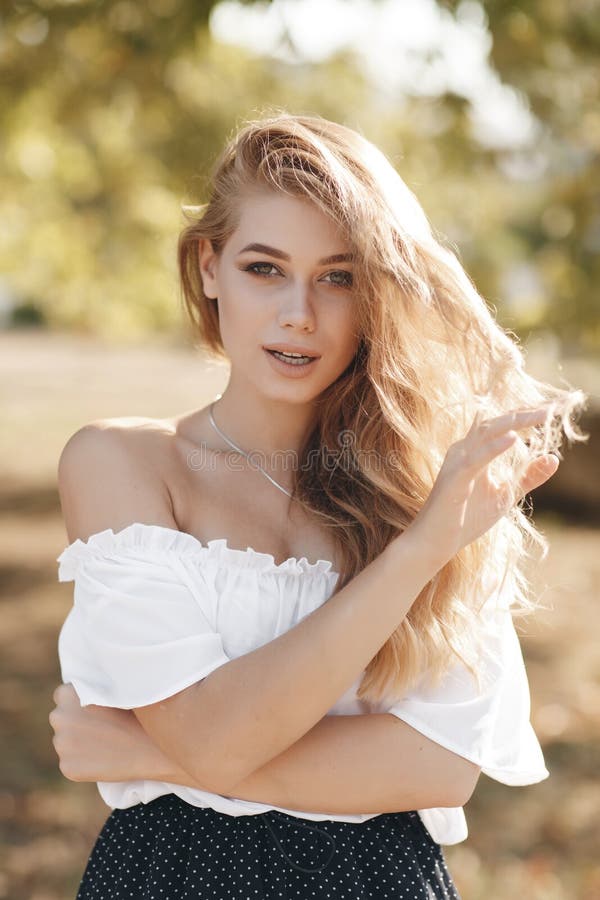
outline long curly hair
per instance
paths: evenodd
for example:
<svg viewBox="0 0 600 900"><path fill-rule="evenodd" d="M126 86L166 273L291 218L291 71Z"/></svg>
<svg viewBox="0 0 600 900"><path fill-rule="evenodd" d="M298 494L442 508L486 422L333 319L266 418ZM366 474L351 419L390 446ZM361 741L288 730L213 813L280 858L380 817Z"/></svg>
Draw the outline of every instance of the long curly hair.
<svg viewBox="0 0 600 900"><path fill-rule="evenodd" d="M475 416L492 417L513 409L553 404L546 423L521 432L515 444L492 463L492 476L516 486L528 463L543 452L559 456L562 439L586 440L575 424L575 414L587 401L581 391L560 389L528 375L516 337L502 328L451 250L435 235L418 200L383 153L357 131L324 118L273 110L236 128L212 167L209 200L199 206L183 206L186 224L179 238L178 259L184 308L201 345L221 360L228 360L221 339L216 301L205 297L199 270L198 239L207 237L218 254L237 226L240 199L257 187L309 199L338 225L346 236L355 258L353 288L360 328L358 350L349 367L317 398L315 419L301 449L293 496L325 526L333 529L342 562L336 592L379 555L390 541L410 525L430 493L449 445L464 436ZM370 705L401 697L420 677L435 685L459 657L477 679L483 603L500 595L515 616L538 607L525 566L534 546L545 556L548 542L533 524L522 499L494 526L451 559L424 588L402 622L368 664L357 695Z"/></svg>

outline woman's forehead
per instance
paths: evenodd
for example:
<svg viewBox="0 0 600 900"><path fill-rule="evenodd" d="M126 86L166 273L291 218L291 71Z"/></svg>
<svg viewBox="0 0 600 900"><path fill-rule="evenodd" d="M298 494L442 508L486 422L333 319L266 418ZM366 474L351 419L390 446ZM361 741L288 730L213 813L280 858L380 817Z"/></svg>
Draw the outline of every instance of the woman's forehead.
<svg viewBox="0 0 600 900"><path fill-rule="evenodd" d="M232 234L232 243L236 245L236 252L240 252L243 247L252 243L256 243L279 249L289 254L295 244L305 246L314 244L320 257L326 253L350 253L352 249L350 242L333 215L329 215L310 199L280 192L266 190L240 199L239 214L235 230Z"/></svg>

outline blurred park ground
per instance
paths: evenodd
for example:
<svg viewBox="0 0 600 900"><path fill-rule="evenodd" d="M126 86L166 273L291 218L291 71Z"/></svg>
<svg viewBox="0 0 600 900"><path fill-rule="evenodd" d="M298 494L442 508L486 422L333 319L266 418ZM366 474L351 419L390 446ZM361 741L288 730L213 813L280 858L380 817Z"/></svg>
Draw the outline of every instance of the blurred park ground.
<svg viewBox="0 0 600 900"><path fill-rule="evenodd" d="M59 677L57 635L72 602L72 584L58 585L56 558L67 543L56 487L57 458L71 433L93 419L129 415L166 416L204 405L226 385L227 371L204 358L184 326L174 257L184 203L202 202L211 163L238 122L271 109L322 115L355 127L382 148L420 199L436 230L453 248L504 326L520 336L531 371L555 383L581 387L591 398L581 425L592 439L569 450L555 478L535 495L536 520L550 541L550 553L534 574L547 609L518 624L532 688L532 720L543 746L551 778L538 785L512 789L483 777L467 807L470 837L445 853L464 900L596 900L600 895L600 647L598 643L600 480L598 469L600 309L600 5L594 0L530 0L526 3L424 0L295 0L268 3L177 0L37 0L13 2L0 7L0 370L0 707L3 741L0 787L0 898L8 900L70 900L108 810L93 785L68 782L59 772L47 718Z"/></svg>

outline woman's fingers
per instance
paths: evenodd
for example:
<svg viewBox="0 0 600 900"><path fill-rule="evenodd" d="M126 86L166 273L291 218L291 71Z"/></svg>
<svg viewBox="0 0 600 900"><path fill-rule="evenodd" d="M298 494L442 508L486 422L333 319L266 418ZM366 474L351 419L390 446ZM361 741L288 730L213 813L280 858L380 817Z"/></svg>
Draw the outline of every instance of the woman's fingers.
<svg viewBox="0 0 600 900"><path fill-rule="evenodd" d="M57 727L64 714L73 708L81 706L77 693L70 683L60 683L54 691L52 699L55 705L48 715L48 720L53 730Z"/></svg>
<svg viewBox="0 0 600 900"><path fill-rule="evenodd" d="M528 467L525 474L519 482L519 487L522 496L528 493L538 487L549 479L557 470L559 465L559 461L558 457L552 454L547 454L532 461Z"/></svg>
<svg viewBox="0 0 600 900"><path fill-rule="evenodd" d="M60 703L65 704L72 703L70 704L79 703L79 698L72 684L70 683L61 683L53 692L53 702L58 705Z"/></svg>
<svg viewBox="0 0 600 900"><path fill-rule="evenodd" d="M454 445L456 454L460 463L471 476L511 446L517 438L517 431L543 423L549 415L551 407L545 406L531 410L515 410L492 419L473 424L466 438Z"/></svg>
<svg viewBox="0 0 600 900"><path fill-rule="evenodd" d="M511 483L506 483L496 488L496 508L502 514L506 514L512 506L519 502L527 494L548 480L558 470L559 460L552 453L538 458L529 465L524 476L520 480L516 491Z"/></svg>
<svg viewBox="0 0 600 900"><path fill-rule="evenodd" d="M496 437L510 430L516 431L539 424L544 423L552 410L551 404L528 410L514 410L497 417L479 422L475 432L475 437L485 440Z"/></svg>
<svg viewBox="0 0 600 900"><path fill-rule="evenodd" d="M492 461L497 456L506 450L513 444L517 437L516 431L510 430L491 438L483 443L478 444L471 450L469 462L471 470L479 470Z"/></svg>

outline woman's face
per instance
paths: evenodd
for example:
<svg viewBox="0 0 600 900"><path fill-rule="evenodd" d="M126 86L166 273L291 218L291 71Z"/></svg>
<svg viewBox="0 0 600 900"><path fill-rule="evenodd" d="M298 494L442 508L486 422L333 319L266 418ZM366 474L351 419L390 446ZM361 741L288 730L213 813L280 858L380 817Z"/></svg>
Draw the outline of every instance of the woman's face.
<svg viewBox="0 0 600 900"><path fill-rule="evenodd" d="M336 224L310 201L269 190L255 192L241 201L239 225L217 257L207 239L199 242L200 268L205 296L218 298L219 321L223 343L237 377L242 376L264 394L274 399L307 402L316 397L339 377L353 359L358 348L356 301L352 291L353 264L348 258L326 261L328 257L349 256L350 248ZM305 366L281 362L264 348L279 344L292 350L297 347L318 358ZM262 249L248 249L251 244L262 244Z"/></svg>

